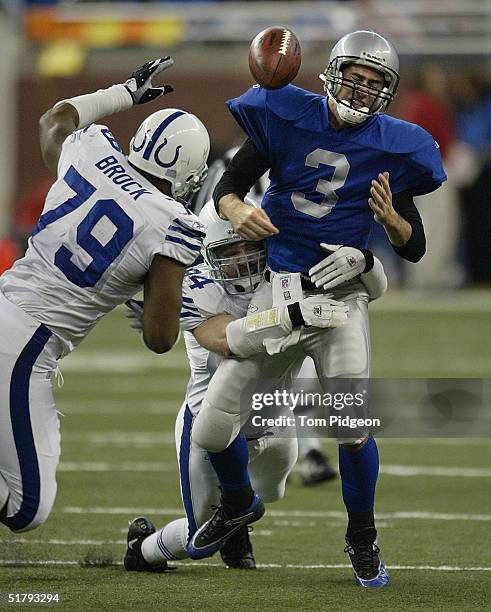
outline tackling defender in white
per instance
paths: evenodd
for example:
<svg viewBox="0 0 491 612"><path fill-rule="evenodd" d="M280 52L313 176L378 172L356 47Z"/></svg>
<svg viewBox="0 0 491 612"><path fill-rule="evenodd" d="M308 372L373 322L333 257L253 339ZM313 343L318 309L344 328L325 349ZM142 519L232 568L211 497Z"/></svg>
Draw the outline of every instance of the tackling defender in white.
<svg viewBox="0 0 491 612"><path fill-rule="evenodd" d="M174 63L168 58L152 61L133 72L126 83L58 103L40 119L40 140L44 162L57 178L48 195L42 214L33 232L26 255L0 277L0 521L14 532L31 530L47 520L56 495L56 470L60 453L59 424L52 393L51 378L60 358L68 354L87 335L100 318L144 288L143 337L148 347L159 354L170 350L178 337L182 287L185 270L198 257L204 232L199 221L177 198L189 197L199 186L206 170L210 139L204 126L194 115L175 109L159 110L144 121L131 143L128 159L106 126L94 124L98 119L152 100L172 90L171 86L152 87L152 78Z"/></svg>
<svg viewBox="0 0 491 612"><path fill-rule="evenodd" d="M265 263L264 243L243 241L233 230L230 223L219 218L211 202L202 209L200 219L207 227L204 243L205 264L189 270L184 279L181 321L191 372L185 399L177 418L175 433L183 503L187 516L171 522L157 532L151 522L145 517L138 517L129 525L128 546L124 561L127 571L162 572L168 570L167 561L189 557L188 544L197 529L212 517L214 510L220 503L220 486L207 452L192 440L193 422L200 411L205 394L216 369L223 358L234 356L244 357L269 350L276 351L295 342L287 307L277 309L276 317L283 327L272 324L260 330L254 315L246 316L252 293L262 279ZM253 427L250 418L240 429L248 443L249 472L254 489L266 503L283 498L286 480L297 459L297 443L294 426L289 432L277 427ZM337 327L346 321L346 306L325 295L302 299L297 305L306 316L320 306L323 310L322 318L311 318L313 327ZM220 551L224 562L230 567L252 569L256 566L246 526L240 526ZM378 276L368 275L375 297L385 288L386 280L382 268L377 266ZM134 319L133 328L141 328L141 305L131 300L129 316ZM290 365L285 375L285 385L291 389L296 372ZM271 415L277 417L282 413L275 407ZM276 316L271 312L266 318L271 322ZM284 407L285 416L292 413Z"/></svg>

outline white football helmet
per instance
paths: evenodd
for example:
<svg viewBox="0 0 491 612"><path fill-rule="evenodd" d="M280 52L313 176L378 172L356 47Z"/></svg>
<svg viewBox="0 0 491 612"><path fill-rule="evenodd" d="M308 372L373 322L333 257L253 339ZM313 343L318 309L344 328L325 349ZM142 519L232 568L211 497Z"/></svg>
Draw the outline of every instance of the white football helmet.
<svg viewBox="0 0 491 612"><path fill-rule="evenodd" d="M392 44L378 33L371 31L359 30L347 34L336 43L331 52L328 65L323 74L319 75L320 79L324 82L324 88L327 94L334 102L340 117L343 121L354 124L361 123L374 114L384 112L396 94L399 82L399 62L398 55ZM343 84L353 87L353 82L343 78L343 67L349 64L356 64L366 66L375 70L382 74L385 82L383 90L373 90L374 101L370 108L366 107L355 109L352 104L353 100L341 100L337 97Z"/></svg>
<svg viewBox="0 0 491 612"><path fill-rule="evenodd" d="M207 167L206 162L209 154L210 144L208 132L200 120L194 115L180 109L163 109L154 113L145 119L130 142L130 148L128 159L134 166L154 176L165 179L171 183L173 197L188 200L192 194L199 189L206 175Z"/></svg>
<svg viewBox="0 0 491 612"><path fill-rule="evenodd" d="M262 279L266 263L266 254L264 241L254 242L245 240L235 232L229 221L220 218L216 211L213 201L209 201L202 209L199 215L199 219L206 227L206 233L203 243L203 255L205 262L209 267L211 278L223 284L227 292L231 294L245 294L252 293ZM221 251L232 245L243 245L243 252L232 255L222 254ZM245 202L252 206L256 205L251 199L246 197Z"/></svg>

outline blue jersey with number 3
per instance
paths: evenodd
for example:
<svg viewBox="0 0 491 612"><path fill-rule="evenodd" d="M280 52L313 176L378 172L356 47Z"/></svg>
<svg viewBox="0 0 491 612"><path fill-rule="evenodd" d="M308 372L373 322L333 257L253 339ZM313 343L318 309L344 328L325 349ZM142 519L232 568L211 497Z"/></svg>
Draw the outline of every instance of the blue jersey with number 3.
<svg viewBox="0 0 491 612"><path fill-rule="evenodd" d="M391 193L408 192L416 196L434 191L446 178L442 165L439 147L431 135L419 126L381 114L372 116L360 125L337 131L330 125L327 98L288 84L279 90L269 90L255 86L238 98L228 101L227 105L242 128L253 141L257 149L270 162L270 185L261 204L281 233L268 238L268 263L274 271L306 272L326 255L319 247L320 242L361 247L367 246L373 221L373 214L368 204L371 182L380 172L389 171Z"/></svg>

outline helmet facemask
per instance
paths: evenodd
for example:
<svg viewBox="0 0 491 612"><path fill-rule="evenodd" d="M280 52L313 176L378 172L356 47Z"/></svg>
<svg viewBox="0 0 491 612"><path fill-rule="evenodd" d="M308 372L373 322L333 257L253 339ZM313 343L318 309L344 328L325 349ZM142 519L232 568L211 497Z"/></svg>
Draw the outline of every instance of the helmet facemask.
<svg viewBox="0 0 491 612"><path fill-rule="evenodd" d="M266 264L266 254L263 242L249 242L237 237L212 243L207 246L204 254L205 260L209 267L211 277L223 285L228 294L252 294L262 279Z"/></svg>
<svg viewBox="0 0 491 612"><path fill-rule="evenodd" d="M196 192L200 189L204 182L208 171L208 167L205 163L204 166L195 173L187 177L185 181L173 180L169 177L165 177L171 182L171 192L173 197L178 200L188 203Z"/></svg>
<svg viewBox="0 0 491 612"><path fill-rule="evenodd" d="M324 88L328 96L335 102L340 118L347 123L357 124L361 123L374 114L385 112L395 95L399 80L398 73L380 63L355 56L338 56L333 59L320 77L324 82ZM348 65L359 65L368 67L380 74L385 83L381 89L365 84L358 83L354 80L345 77L343 73ZM370 106L360 106L356 103L358 91L371 98ZM339 94L343 86L351 89L351 97L347 99L340 99Z"/></svg>

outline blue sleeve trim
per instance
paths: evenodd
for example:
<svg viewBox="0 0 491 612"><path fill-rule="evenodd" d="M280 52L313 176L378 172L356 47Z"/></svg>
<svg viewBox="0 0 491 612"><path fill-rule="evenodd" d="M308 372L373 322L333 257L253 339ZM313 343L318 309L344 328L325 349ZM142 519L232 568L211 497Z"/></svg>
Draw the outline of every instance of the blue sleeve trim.
<svg viewBox="0 0 491 612"><path fill-rule="evenodd" d="M197 245L194 245L184 240L184 239L173 236L167 235L165 239L166 240L179 244L183 245L191 250L196 252L200 252L201 251L201 247Z"/></svg>

